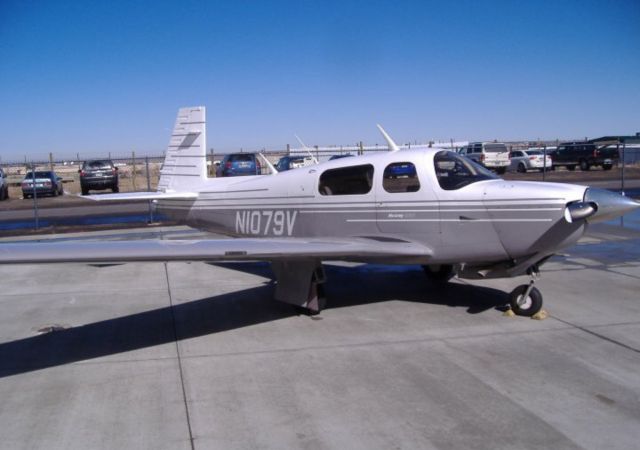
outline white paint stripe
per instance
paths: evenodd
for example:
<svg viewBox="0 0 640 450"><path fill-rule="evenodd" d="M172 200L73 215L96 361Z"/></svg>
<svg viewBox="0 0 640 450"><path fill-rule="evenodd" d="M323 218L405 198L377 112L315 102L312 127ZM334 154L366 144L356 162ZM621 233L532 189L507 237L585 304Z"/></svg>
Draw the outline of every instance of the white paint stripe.
<svg viewBox="0 0 640 450"><path fill-rule="evenodd" d="M348 213L352 214L391 213L438 213L483 212L501 212L505 213L518 212L562 211L562 208L501 208L479 209L451 209L439 210L435 209L429 210L412 210L378 209L354 210L348 206L339 210L311 210L313 211L304 210L305 207L301 205L281 204L266 205L260 206L245 206L241 205L235 206L213 206L199 205L197 202L193 207L202 210L220 211L227 210L260 210L283 209L299 209L301 214L343 214ZM164 203L163 206L171 208L177 208L182 207L173 200L173 204Z"/></svg>
<svg viewBox="0 0 640 450"><path fill-rule="evenodd" d="M488 209L449 209L437 210L439 209L431 210L395 210L387 209L348 211L351 213L383 213L387 212L392 213L410 213L433 212L485 212L483 211L501 212L544 211L559 211L563 208L492 208ZM316 211L301 211L302 214L339 213L343 213L346 211L332 210L318 210Z"/></svg>
<svg viewBox="0 0 640 450"><path fill-rule="evenodd" d="M465 220L457 219L347 219L346 222L460 222L464 223L485 222L550 222L554 219L526 219L469 219Z"/></svg>

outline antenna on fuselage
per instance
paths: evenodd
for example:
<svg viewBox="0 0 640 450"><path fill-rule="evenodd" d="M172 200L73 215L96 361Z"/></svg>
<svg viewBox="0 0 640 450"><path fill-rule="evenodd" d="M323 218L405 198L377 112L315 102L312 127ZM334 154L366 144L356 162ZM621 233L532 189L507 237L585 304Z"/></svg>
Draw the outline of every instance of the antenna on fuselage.
<svg viewBox="0 0 640 450"><path fill-rule="evenodd" d="M302 146L304 150L306 150L309 155L311 156L315 163L316 164L318 164L319 163L315 156L312 153L310 149L301 139L297 134L294 134L295 137Z"/></svg>
<svg viewBox="0 0 640 450"><path fill-rule="evenodd" d="M262 158L269 168L271 172L272 175L276 175L278 172L278 171L272 164L262 153L258 153Z"/></svg>
<svg viewBox="0 0 640 450"><path fill-rule="evenodd" d="M387 142L390 152L396 152L400 150L399 148L393 140L386 132L381 125L377 124L376 126L380 131Z"/></svg>

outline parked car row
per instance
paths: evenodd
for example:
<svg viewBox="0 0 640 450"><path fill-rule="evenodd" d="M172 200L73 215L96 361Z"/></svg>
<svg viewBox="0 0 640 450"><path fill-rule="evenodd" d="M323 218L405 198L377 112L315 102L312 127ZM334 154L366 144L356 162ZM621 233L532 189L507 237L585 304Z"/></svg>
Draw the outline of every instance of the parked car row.
<svg viewBox="0 0 640 450"><path fill-rule="evenodd" d="M585 171L590 170L591 167L601 167L605 170L610 170L619 160L618 150L613 147L597 147L594 143L582 142L567 142L559 144L557 148L551 148L547 150L536 148L509 151L504 143L490 142L492 143L474 142L458 150L458 153L500 174L504 173L508 169L524 173L529 170L543 170L547 168L554 170L558 167L565 167L572 172L578 166ZM545 153L547 158L545 163Z"/></svg>
<svg viewBox="0 0 640 450"><path fill-rule="evenodd" d="M109 160L89 160L84 162L79 172L79 176L82 194L87 195L90 190L97 190L110 189L114 192L119 192L118 177L118 168ZM25 199L35 196L58 196L64 194L63 183L63 179L51 170L38 170L27 172L20 184L22 194ZM7 176L4 171L0 168L0 200L7 199L9 194Z"/></svg>
<svg viewBox="0 0 640 450"><path fill-rule="evenodd" d="M585 171L599 166L608 171L618 162L619 158L617 149L612 147L597 147L594 143L582 142L566 142L547 150L536 148L509 151L505 143L491 142L473 142L459 149L458 153L502 175L507 169L523 173L532 170L541 170L565 167L572 172L578 166ZM79 171L79 176L82 195L88 195L91 190L102 190L109 189L113 192L119 192L119 184L118 169L111 160L86 160ZM35 195L49 195L54 196L63 195L62 179L52 171L30 171L25 176L21 184L23 198L29 198ZM216 171L216 176L223 177L249 175L258 175L263 172L259 154L251 153L232 153L224 156ZM281 158L274 167L280 172L318 163L313 156L294 156L288 155ZM6 199L9 195L6 173L0 168L0 201ZM399 166L394 169L397 173L389 173L391 177L412 176L404 167ZM353 156L349 154L332 155L330 160Z"/></svg>

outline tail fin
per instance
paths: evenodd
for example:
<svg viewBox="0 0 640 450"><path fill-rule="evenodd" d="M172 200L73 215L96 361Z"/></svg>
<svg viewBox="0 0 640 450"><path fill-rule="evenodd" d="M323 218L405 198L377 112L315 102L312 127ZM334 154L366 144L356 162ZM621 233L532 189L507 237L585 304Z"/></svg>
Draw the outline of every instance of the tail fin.
<svg viewBox="0 0 640 450"><path fill-rule="evenodd" d="M205 106L189 107L179 109L175 124L167 150L158 185L158 191L167 193L179 191L191 191L193 187L207 178L206 153L206 121Z"/></svg>

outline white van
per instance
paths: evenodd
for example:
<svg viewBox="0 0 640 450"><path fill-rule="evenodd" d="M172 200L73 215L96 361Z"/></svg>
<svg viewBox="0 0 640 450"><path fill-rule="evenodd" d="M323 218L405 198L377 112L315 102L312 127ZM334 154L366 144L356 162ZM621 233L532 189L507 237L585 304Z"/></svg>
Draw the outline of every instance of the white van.
<svg viewBox="0 0 640 450"><path fill-rule="evenodd" d="M504 143L490 142L474 142L461 149L460 153L468 158L473 160L489 169L494 170L499 174L504 174L510 164L509 151L507 147Z"/></svg>

